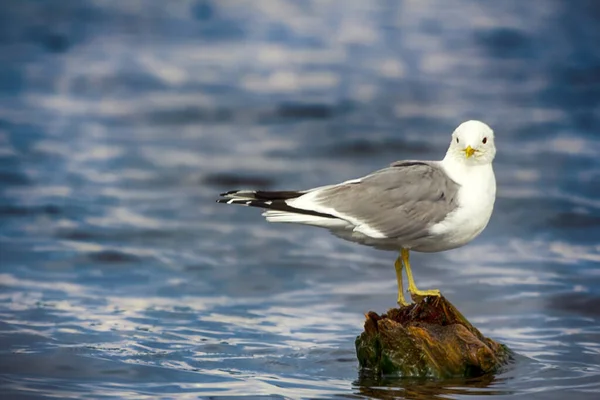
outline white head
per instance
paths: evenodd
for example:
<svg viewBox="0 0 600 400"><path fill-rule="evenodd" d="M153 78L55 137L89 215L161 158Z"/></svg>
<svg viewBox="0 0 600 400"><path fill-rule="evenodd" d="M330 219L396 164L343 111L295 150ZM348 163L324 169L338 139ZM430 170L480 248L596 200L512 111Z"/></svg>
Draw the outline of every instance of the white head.
<svg viewBox="0 0 600 400"><path fill-rule="evenodd" d="M479 165L490 164L493 160L496 153L496 149L494 139L494 133L489 126L482 122L474 120L463 122L463 123L456 128L452 135L452 139L445 158L464 163L467 165Z"/></svg>

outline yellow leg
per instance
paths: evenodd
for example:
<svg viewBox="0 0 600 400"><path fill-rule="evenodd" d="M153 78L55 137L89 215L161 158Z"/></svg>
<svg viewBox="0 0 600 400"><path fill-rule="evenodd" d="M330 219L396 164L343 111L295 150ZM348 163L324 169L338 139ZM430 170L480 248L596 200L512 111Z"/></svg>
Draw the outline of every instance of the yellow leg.
<svg viewBox="0 0 600 400"><path fill-rule="evenodd" d="M408 289L411 295L411 297L414 301L418 301L426 296L441 296L439 289L425 290L419 290L416 286L413 278L409 260L409 249L401 249L401 258L405 268L406 268L407 277L409 282L409 286Z"/></svg>
<svg viewBox="0 0 600 400"><path fill-rule="evenodd" d="M402 271L403 267L402 262L400 257L399 256L395 262L395 268L397 280L398 290L398 294L397 303L401 306L407 306L410 304L405 300L403 292L403 282Z"/></svg>

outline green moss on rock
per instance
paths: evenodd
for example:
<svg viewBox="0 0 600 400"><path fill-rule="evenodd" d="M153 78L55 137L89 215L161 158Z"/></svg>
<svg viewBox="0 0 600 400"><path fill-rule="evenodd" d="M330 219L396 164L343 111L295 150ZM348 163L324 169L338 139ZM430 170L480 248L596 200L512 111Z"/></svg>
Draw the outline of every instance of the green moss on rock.
<svg viewBox="0 0 600 400"><path fill-rule="evenodd" d="M397 309L390 309L388 313L380 316L372 311L367 314L363 333L357 337L355 344L361 370L381 375L393 375L407 377L430 377L442 379L454 377L472 377L484 375L495 371L509 361L511 354L507 347L485 337L449 302L443 297L426 297L422 302Z"/></svg>

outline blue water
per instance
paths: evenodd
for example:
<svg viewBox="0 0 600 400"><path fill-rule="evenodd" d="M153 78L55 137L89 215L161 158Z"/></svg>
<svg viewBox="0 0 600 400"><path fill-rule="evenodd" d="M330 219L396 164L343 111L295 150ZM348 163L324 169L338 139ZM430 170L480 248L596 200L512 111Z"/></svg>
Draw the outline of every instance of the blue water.
<svg viewBox="0 0 600 400"><path fill-rule="evenodd" d="M359 398L467 398L491 395L529 399L596 399L600 390L600 3L589 1L378 1L158 1L3 1L0 20L0 395L7 398L214 398L218 397ZM258 210L215 204L218 192L239 187L278 189L306 188L358 177L401 158L442 158L452 130L465 119L484 119L496 131L498 196L493 217L484 233L468 246L444 253L413 255L413 268L420 288L438 287L486 335L506 344L518 354L513 365L491 377L443 382L395 379L374 380L359 376L353 345L368 310L382 312L395 305L394 254L347 243L315 228L265 223Z"/></svg>

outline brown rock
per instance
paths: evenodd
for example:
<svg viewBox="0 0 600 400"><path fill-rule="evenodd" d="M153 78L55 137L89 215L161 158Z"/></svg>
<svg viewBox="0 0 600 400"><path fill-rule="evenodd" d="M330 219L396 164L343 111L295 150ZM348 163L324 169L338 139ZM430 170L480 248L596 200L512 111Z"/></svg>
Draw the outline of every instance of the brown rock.
<svg viewBox="0 0 600 400"><path fill-rule="evenodd" d="M479 376L495 371L500 367L508 363L511 357L510 350L505 346L485 337L449 302L443 297L427 297L421 302L397 309L390 309L387 314L380 316L372 311L367 313L363 332L356 340L356 350L361 369L380 375L394 375L408 377L427 377L442 378Z"/></svg>

